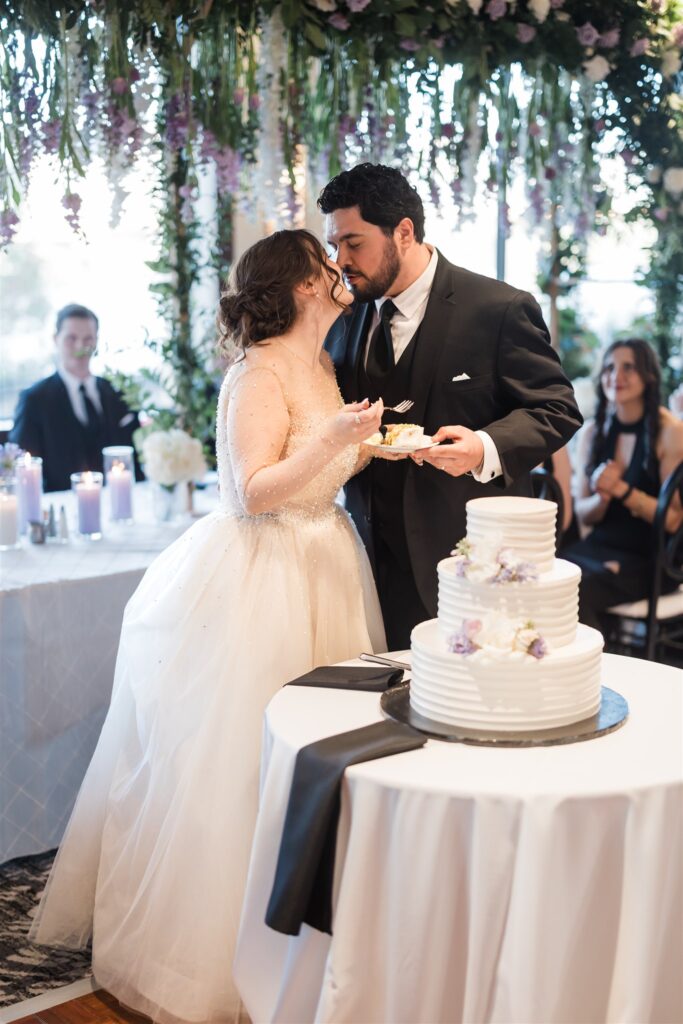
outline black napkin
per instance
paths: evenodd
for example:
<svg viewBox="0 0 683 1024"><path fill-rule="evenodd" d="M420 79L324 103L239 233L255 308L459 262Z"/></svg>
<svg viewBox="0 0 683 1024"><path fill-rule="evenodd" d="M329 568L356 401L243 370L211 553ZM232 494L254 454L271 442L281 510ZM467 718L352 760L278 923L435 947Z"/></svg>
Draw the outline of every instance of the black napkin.
<svg viewBox="0 0 683 1024"><path fill-rule="evenodd" d="M394 721L380 721L369 726L330 736L302 748L297 755L273 885L265 920L268 926L285 934L298 935L303 922L330 935L332 931L332 890L337 832L341 799L341 782L345 769L350 765L423 747L427 738L408 726Z"/></svg>
<svg viewBox="0 0 683 1024"><path fill-rule="evenodd" d="M371 667L359 666L320 666L285 685L309 686L378 692L383 692L401 682L403 677L403 670L375 666Z"/></svg>

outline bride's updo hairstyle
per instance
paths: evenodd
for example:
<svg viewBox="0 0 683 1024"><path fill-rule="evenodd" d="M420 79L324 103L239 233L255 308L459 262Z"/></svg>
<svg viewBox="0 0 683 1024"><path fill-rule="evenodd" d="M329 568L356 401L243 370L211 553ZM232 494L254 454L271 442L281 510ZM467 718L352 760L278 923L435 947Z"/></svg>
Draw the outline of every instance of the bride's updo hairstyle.
<svg viewBox="0 0 683 1024"><path fill-rule="evenodd" d="M341 311L346 307L336 298L342 287L339 274L328 265L324 248L313 234L303 229L279 231L257 242L244 252L232 269L225 292L221 295L217 320L219 335L219 346L223 351L234 353L235 347L243 352L251 346L267 339L282 335L290 329L297 319L297 310L294 294L295 287L308 279L326 274L332 283L331 298Z"/></svg>

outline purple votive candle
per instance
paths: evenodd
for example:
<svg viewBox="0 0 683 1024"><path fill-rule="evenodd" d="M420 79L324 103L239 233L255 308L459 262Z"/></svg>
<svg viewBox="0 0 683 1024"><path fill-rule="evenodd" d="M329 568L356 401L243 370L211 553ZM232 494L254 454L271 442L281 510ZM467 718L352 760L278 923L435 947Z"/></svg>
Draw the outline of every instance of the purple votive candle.
<svg viewBox="0 0 683 1024"><path fill-rule="evenodd" d="M103 474L98 472L72 473L71 478L72 487L76 495L78 520L78 532L93 539L101 538L101 497Z"/></svg>
<svg viewBox="0 0 683 1024"><path fill-rule="evenodd" d="M20 533L25 533L29 522L42 522L42 509L41 505L43 489L42 472L42 460L27 453L15 462Z"/></svg>
<svg viewBox="0 0 683 1024"><path fill-rule="evenodd" d="M122 463L114 463L107 475L107 486L110 497L110 507L111 519L118 521L122 520L127 521L132 520L132 488L133 480L131 471Z"/></svg>

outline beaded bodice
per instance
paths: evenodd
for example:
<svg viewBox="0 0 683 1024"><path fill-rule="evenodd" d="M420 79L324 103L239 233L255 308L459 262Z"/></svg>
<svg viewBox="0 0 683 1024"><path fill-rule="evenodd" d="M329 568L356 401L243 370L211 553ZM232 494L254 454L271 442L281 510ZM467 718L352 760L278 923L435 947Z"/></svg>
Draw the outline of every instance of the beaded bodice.
<svg viewBox="0 0 683 1024"><path fill-rule="evenodd" d="M311 439L320 433L325 420L341 408L343 402L332 371L306 375L303 365L302 372L286 379L271 366L270 370L278 377L289 415L289 428L280 459L285 459L299 450ZM358 457L358 447L352 444L330 459L317 476L298 491L278 509L268 515L293 515L306 518L318 518L334 512L335 496L353 473ZM221 508L234 514L245 515L233 470L228 433L228 414L231 391L239 377L253 369L244 361L231 366L224 380L218 400L216 442ZM257 418L254 429L267 429L267 421L259 425Z"/></svg>

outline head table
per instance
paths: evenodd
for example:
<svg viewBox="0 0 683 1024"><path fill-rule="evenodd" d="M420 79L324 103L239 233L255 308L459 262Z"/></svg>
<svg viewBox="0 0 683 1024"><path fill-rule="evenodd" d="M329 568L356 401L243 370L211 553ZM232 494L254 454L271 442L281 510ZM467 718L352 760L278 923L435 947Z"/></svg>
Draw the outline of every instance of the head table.
<svg viewBox="0 0 683 1024"><path fill-rule="evenodd" d="M262 764L262 794L235 964L235 977L247 1010L254 1021L344 1024L452 1022L516 1024L639 1024L683 1020L683 679L679 669L605 655L603 683L628 699L631 715L621 729L597 739L563 746L497 749L431 740L422 749L356 765L345 772L335 868L333 936L304 927L297 938L279 934L264 925L296 754L302 746L332 734L370 724L381 717L378 694L296 687L281 690L266 710Z"/></svg>
<svg viewBox="0 0 683 1024"><path fill-rule="evenodd" d="M71 531L68 543L30 544L25 538L18 549L0 552L0 861L53 848L58 845L99 734L109 701L124 607L153 558L186 529L193 519L188 513L169 523L155 522L150 484L137 484L134 490L134 523L128 524L111 523L106 517L108 502L104 501L103 539L91 542L74 535L77 517L71 492L46 494L42 507L65 505ZM195 507L199 515L217 505L215 486L195 492Z"/></svg>

